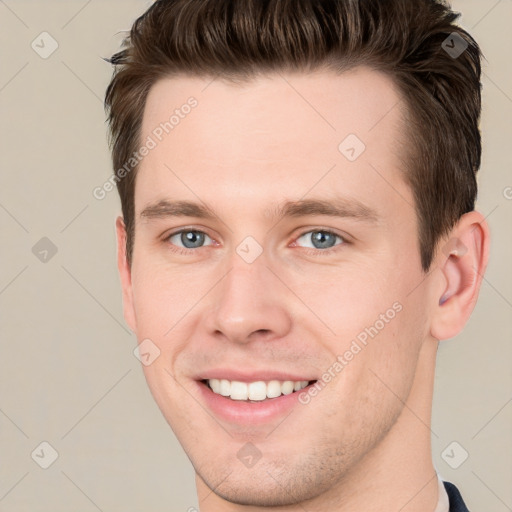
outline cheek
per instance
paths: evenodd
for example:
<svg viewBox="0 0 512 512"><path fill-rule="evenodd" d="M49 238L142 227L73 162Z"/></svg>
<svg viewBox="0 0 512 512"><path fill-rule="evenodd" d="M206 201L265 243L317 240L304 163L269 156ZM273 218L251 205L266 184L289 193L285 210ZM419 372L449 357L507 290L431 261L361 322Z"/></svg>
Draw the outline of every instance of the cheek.
<svg viewBox="0 0 512 512"><path fill-rule="evenodd" d="M421 348L426 336L424 312L415 303L409 300L403 300L400 304L400 310L368 344L367 358L364 362L364 372L373 382L375 396L380 396L383 403L387 402L392 407L402 408L402 403L407 401L414 380Z"/></svg>
<svg viewBox="0 0 512 512"><path fill-rule="evenodd" d="M136 334L139 343L149 338L149 345L158 355L150 365L143 366L144 374L158 403L165 403L164 395L179 396L179 385L175 383L176 361L189 344L191 332L197 324L193 317L199 313L199 302L208 290L207 284L202 277L192 273L172 271L159 265L142 264L134 265L132 273L132 282L137 330Z"/></svg>
<svg viewBox="0 0 512 512"><path fill-rule="evenodd" d="M330 273L320 272L313 274L309 273L307 282L302 282L299 289L303 290L301 295L312 312L317 314L337 337L343 340L353 339L360 334L364 339L364 333L370 328L373 332L375 325L379 332L395 321L404 298L396 283L387 274L378 273L367 268L358 268L353 265L348 268L331 268ZM384 320L380 319L384 314Z"/></svg>
<svg viewBox="0 0 512 512"><path fill-rule="evenodd" d="M329 349L334 361L337 356L342 356L343 373L346 384L352 390L366 389L369 384L373 391L367 396L377 396L384 402L395 401L392 391L405 400L412 384L420 349L428 334L428 320L422 293L410 293L414 286L409 283L415 279L401 280L368 272L360 274L361 280L353 279L351 285L344 289L340 286L330 296L324 315L329 312L326 322L330 321L337 336L324 339L325 347Z"/></svg>
<svg viewBox="0 0 512 512"><path fill-rule="evenodd" d="M132 283L135 313L137 320L138 335L159 339L164 337L173 326L191 310L200 297L201 290L194 278L184 272L172 272L159 266L140 265L134 265L132 272Z"/></svg>

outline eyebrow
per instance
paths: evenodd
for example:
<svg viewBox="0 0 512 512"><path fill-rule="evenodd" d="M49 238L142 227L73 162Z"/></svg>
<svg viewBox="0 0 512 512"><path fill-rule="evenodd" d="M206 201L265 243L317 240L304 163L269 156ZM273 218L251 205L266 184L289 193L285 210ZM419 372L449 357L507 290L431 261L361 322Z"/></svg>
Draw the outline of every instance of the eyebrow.
<svg viewBox="0 0 512 512"><path fill-rule="evenodd" d="M292 218L306 216L324 216L348 218L369 223L377 223L380 217L375 210L354 198L338 198L331 199L305 199L294 201L286 201L281 204L265 210L263 215L267 218L272 219L288 217ZM216 219L217 215L207 205L185 200L170 201L172 200L163 199L146 206L140 214L140 218L153 219L159 219L177 217L192 217L210 220Z"/></svg>

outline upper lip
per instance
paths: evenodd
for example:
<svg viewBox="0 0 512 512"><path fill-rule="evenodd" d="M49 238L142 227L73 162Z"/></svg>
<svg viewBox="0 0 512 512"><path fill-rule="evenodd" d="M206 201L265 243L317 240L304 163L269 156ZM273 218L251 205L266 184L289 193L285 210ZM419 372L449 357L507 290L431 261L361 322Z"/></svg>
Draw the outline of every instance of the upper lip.
<svg viewBox="0 0 512 512"><path fill-rule="evenodd" d="M226 379L232 381L248 382L266 381L266 382L274 380L283 381L309 381L316 380L316 377L312 377L305 373L293 373L271 370L259 370L243 371L231 369L219 369L206 370L195 378L198 380L221 379Z"/></svg>

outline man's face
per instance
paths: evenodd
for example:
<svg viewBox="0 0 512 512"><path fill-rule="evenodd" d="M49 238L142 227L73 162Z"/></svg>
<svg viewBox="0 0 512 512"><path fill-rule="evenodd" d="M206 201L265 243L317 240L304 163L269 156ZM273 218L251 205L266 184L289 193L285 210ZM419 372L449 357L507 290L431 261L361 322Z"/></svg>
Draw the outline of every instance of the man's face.
<svg viewBox="0 0 512 512"><path fill-rule="evenodd" d="M312 498L356 474L399 417L411 390L422 345L429 337L428 283L421 269L412 192L403 180L402 145L406 140L400 98L390 79L374 71L363 68L337 75L330 73L270 75L244 85L186 77L161 80L150 91L143 119L141 144L150 136L157 144L141 162L135 189L135 238L130 282L125 282L125 315L139 341L149 339L161 352L144 370L152 394L192 462L200 480L227 500L264 506L283 504ZM287 202L328 201L340 207L341 215L305 208L277 213ZM171 216L170 203L189 201L213 211L213 218L199 217L190 209L186 216ZM168 134L157 128L193 96L198 105L180 110L180 119ZM289 393L287 381L319 382L291 394L260 400L265 392ZM213 392L204 381L212 378L245 383L211 383L238 400ZM247 387L255 401L244 400L244 384L259 382Z"/></svg>

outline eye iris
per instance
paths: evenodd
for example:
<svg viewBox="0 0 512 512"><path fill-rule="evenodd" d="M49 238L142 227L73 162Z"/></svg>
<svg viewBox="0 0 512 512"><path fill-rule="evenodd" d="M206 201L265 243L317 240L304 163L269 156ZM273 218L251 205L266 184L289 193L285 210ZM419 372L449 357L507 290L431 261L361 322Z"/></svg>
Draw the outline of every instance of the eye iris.
<svg viewBox="0 0 512 512"><path fill-rule="evenodd" d="M189 231L181 233L181 241L186 248L191 248L200 247L203 242L204 244L204 234L194 231ZM187 245L188 243L192 243L192 246Z"/></svg>
<svg viewBox="0 0 512 512"><path fill-rule="evenodd" d="M335 246L336 237L334 234L324 231L315 231L311 236L313 244L316 248L329 248ZM195 231L186 231L181 233L181 241L186 248L195 248L200 247L204 243L205 237L203 233Z"/></svg>
<svg viewBox="0 0 512 512"><path fill-rule="evenodd" d="M335 235L324 231L317 231L312 234L313 245L318 248L329 248L335 246ZM328 244L330 240L333 244ZM317 242L321 246L319 247L317 246Z"/></svg>

